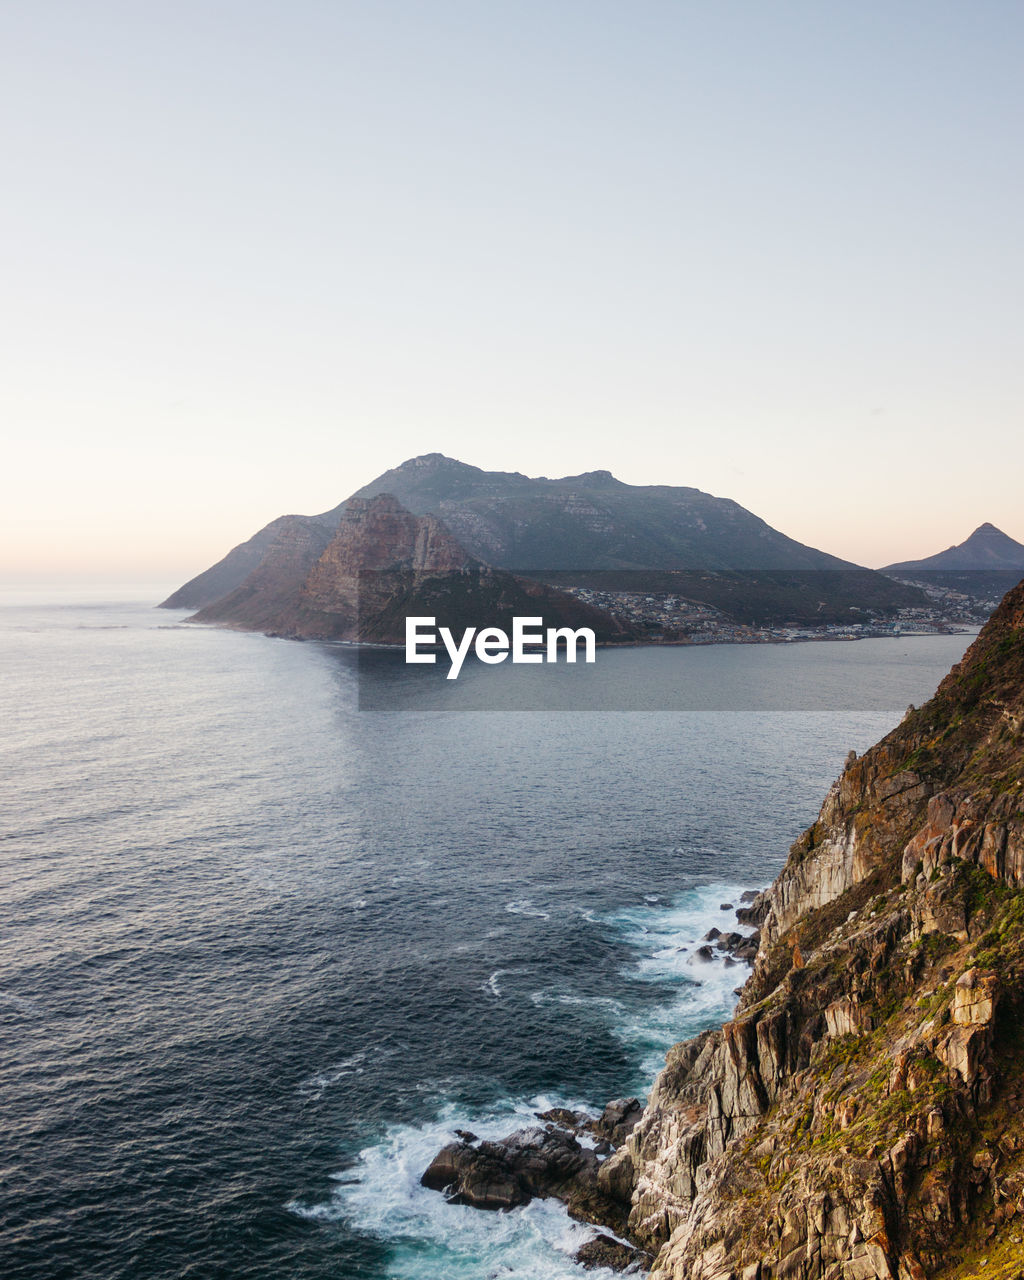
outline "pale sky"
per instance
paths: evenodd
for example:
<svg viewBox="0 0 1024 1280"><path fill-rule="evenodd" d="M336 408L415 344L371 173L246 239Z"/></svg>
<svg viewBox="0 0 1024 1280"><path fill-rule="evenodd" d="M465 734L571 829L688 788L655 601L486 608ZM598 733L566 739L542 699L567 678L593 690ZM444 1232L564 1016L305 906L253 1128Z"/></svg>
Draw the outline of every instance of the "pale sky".
<svg viewBox="0 0 1024 1280"><path fill-rule="evenodd" d="M324 511L380 472L414 455L437 450L482 467L556 476L604 467L628 483L681 483L735 499L792 537L868 565L931 554L989 520L1023 542L1024 268L1024 6L1016 0L777 0L6 0L0 7L0 144L6 183L0 207L3 477L0 499L0 573L192 576L279 513Z"/></svg>

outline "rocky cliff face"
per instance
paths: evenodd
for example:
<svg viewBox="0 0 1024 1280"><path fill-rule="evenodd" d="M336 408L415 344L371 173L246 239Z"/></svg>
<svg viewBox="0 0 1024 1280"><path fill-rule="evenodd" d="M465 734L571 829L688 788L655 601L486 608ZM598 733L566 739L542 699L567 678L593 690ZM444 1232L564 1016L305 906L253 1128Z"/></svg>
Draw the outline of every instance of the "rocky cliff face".
<svg viewBox="0 0 1024 1280"><path fill-rule="evenodd" d="M267 536L258 549L258 558L238 586L225 595L203 605L194 620L224 624L243 629L271 630L331 541L331 531L316 521L303 517L285 517L260 532ZM165 602L168 607L187 607L187 601L197 594L205 594L219 578L214 574L213 579L196 579ZM250 547L246 556L254 555L257 549Z"/></svg>
<svg viewBox="0 0 1024 1280"><path fill-rule="evenodd" d="M352 499L342 516L336 534L306 578L293 610L296 633L309 636L324 635L358 638L360 611L367 618L379 611L399 582L399 573L416 581L426 575L443 575L481 566L469 555L435 516L413 516L392 495L384 494L370 500Z"/></svg>
<svg viewBox="0 0 1024 1280"><path fill-rule="evenodd" d="M1017 1280L1024 1268L1024 676L1024 587L1022 583L1006 599L972 648L931 699L861 759L852 758L827 797L818 820L794 846L783 874L748 910L762 931L758 956L733 1021L671 1050L640 1123L598 1173L600 1188L626 1210L632 1239L655 1255L652 1274L680 1280L915 1280L982 1275Z"/></svg>
<svg viewBox="0 0 1024 1280"><path fill-rule="evenodd" d="M370 499L351 499L332 537L317 523L284 526L262 560L235 591L198 612L193 620L299 638L404 643L406 616L431 616L455 630L486 625L510 628L512 616L542 616L548 625L590 626L600 640L632 638L629 628L604 612L590 608L566 594L483 565L467 552L437 517L411 514L392 495L382 494Z"/></svg>

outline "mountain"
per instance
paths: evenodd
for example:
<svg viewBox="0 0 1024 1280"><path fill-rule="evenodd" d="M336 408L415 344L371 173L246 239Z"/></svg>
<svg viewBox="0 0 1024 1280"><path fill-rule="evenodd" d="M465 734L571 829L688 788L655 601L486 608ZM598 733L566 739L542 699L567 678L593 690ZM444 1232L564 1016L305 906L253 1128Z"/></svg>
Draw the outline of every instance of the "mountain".
<svg viewBox="0 0 1024 1280"><path fill-rule="evenodd" d="M1010 571L1024 576L1024 545L1014 540L990 523L983 523L963 542L924 559L901 562L885 566L883 572L908 572L924 570L963 571Z"/></svg>
<svg viewBox="0 0 1024 1280"><path fill-rule="evenodd" d="M307 571L330 542L334 527L320 518L286 514L274 520L243 543L235 547L221 560L186 583L163 602L160 607L199 609L220 599L239 588L251 574L260 571L266 561L269 573L274 574L274 564L282 566L285 560L292 559L295 565L305 564Z"/></svg>
<svg viewBox="0 0 1024 1280"><path fill-rule="evenodd" d="M510 631L512 616L540 616L548 626L591 626L600 640L633 638L629 627L561 592L484 565L466 551L434 515L414 516L391 495L381 494L369 499L352 498L346 505L334 533L316 555L320 534L292 524L280 528L263 559L238 588L196 613L193 620L299 638L404 643L406 616L430 616L459 633L467 626L493 625Z"/></svg>
<svg viewBox="0 0 1024 1280"><path fill-rule="evenodd" d="M758 616L805 621L824 618L854 620L858 610L890 613L902 606L925 603L919 591L790 539L736 503L692 488L626 485L604 470L560 479L530 478L518 473L487 472L436 453L412 459L377 478L332 510L313 517L289 516L273 522L174 593L163 605L204 609L240 589L262 594L266 587L247 581L267 557L279 565L291 555L299 586L303 564L308 571L351 505L390 493L413 515L438 517L467 554L484 564L536 577L597 571L640 574L661 571L688 571L711 575L687 584L715 601L735 602L735 617L749 623L752 603ZM762 577L781 572L806 575L796 588ZM714 582L714 574L755 575L743 581ZM641 576L630 583L634 590L652 590ZM280 582L280 568L272 566L270 576ZM564 575L554 586L574 585Z"/></svg>
<svg viewBox="0 0 1024 1280"><path fill-rule="evenodd" d="M896 563L880 571L905 585L918 585L934 599L948 601L958 597L972 604L981 620L987 616L1006 592L1016 585L1024 573L1024 547L991 524L985 523L977 528L964 542L925 559Z"/></svg>
<svg viewBox="0 0 1024 1280"><path fill-rule="evenodd" d="M519 571L628 569L849 569L855 566L788 538L732 500L714 497L697 489L662 485L636 486L623 483L604 470L558 479L530 478L518 473L488 472L436 453L415 458L377 478L353 495L362 499L382 491L393 493L411 512L438 514L468 551L490 564ZM320 518L330 522L344 510L344 504Z"/></svg>
<svg viewBox="0 0 1024 1280"><path fill-rule="evenodd" d="M634 1099L611 1102L598 1122L557 1109L539 1116L546 1123L497 1142L458 1141L442 1150L422 1179L457 1202L492 1207L549 1194L566 1200L570 1214L631 1239L634 1250L600 1236L593 1252L620 1264L645 1262L664 1280L1021 1280L1024 1258L1024 582L1010 592L936 694L859 759L853 754L774 884L737 912L742 923L757 926L755 964L730 1022L673 1047L642 1111ZM585 1128L617 1149L602 1162L564 1130Z"/></svg>

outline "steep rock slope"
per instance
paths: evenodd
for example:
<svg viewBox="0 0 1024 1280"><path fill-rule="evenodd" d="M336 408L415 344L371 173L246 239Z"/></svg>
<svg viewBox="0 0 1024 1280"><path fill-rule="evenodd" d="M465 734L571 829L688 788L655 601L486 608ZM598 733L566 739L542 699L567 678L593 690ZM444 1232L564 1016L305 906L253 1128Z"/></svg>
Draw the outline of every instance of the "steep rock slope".
<svg viewBox="0 0 1024 1280"><path fill-rule="evenodd" d="M510 627L513 615L542 616L548 625L592 626L599 639L629 639L629 629L601 611L589 608L566 594L485 566L468 554L438 518L411 514L392 495L382 494L370 499L351 499L333 535L315 557L286 548L263 562L232 593L199 611L193 620L299 638L404 642L406 616L432 616L453 629L485 625Z"/></svg>
<svg viewBox="0 0 1024 1280"><path fill-rule="evenodd" d="M1024 583L1009 594L961 663L946 678L933 698L860 759L852 758L827 797L818 820L795 845L782 875L748 910L762 931L758 957L733 1021L672 1049L638 1126L598 1173L601 1187L628 1209L631 1237L656 1255L653 1274L681 1280L918 1280L983 1276L1017 1280L1024 1265L1024 705Z"/></svg>
<svg viewBox="0 0 1024 1280"><path fill-rule="evenodd" d="M298 515L285 515L274 520L243 543L235 547L220 561L184 584L162 603L159 607L200 609L222 599L242 585L251 574L266 567L265 582L275 573L280 577L289 561L293 566L293 574L304 563L306 572L330 542L335 527L317 518Z"/></svg>

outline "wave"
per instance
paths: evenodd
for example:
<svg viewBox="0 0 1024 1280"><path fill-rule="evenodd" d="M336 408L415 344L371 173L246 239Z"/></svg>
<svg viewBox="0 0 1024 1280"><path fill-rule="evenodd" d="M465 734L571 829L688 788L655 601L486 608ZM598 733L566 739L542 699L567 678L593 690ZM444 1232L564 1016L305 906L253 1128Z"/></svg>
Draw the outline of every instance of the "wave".
<svg viewBox="0 0 1024 1280"><path fill-rule="evenodd" d="M513 975L528 972L525 968L502 968L494 971L485 982L481 984L481 989L496 998L501 998L502 988L498 980L505 975Z"/></svg>
<svg viewBox="0 0 1024 1280"><path fill-rule="evenodd" d="M615 1036L633 1051L639 1085L644 1088L664 1063L665 1052L675 1043L729 1019L737 1002L737 989L745 979L749 966L730 959L726 953L715 950L709 960L698 954L711 927L749 937L753 928L737 924L733 907L747 887L720 882L693 888L669 903L635 905L606 914L602 919L636 954L623 973L626 978L665 987L666 998L636 1006L612 1027Z"/></svg>
<svg viewBox="0 0 1024 1280"><path fill-rule="evenodd" d="M297 1087L298 1093L304 1098L310 1101L317 1101L332 1086L352 1076L360 1076L365 1073L367 1060L371 1055L371 1050L363 1050L342 1061L331 1065L303 1079ZM372 1069L384 1059L393 1055L397 1050L376 1048L372 1052Z"/></svg>
<svg viewBox="0 0 1024 1280"><path fill-rule="evenodd" d="M560 1201L538 1200L508 1213L486 1213L468 1206L449 1204L443 1196L420 1186L420 1176L441 1147L455 1139L455 1129L468 1129L482 1138L496 1139L536 1121L535 1113L558 1105L580 1110L580 1103L543 1096L526 1101L510 1099L484 1114L449 1102L434 1120L421 1125L390 1125L379 1141L361 1151L350 1166L335 1174L333 1192L326 1202L311 1205L293 1201L286 1207L298 1216L315 1221L344 1221L350 1229L389 1244L386 1280L552 1280L611 1279L616 1273L603 1268L586 1271L572 1259L577 1249L598 1231L569 1219Z"/></svg>
<svg viewBox="0 0 1024 1280"><path fill-rule="evenodd" d="M532 899L512 900L505 905L505 911L511 914L515 914L547 920L551 914L534 906Z"/></svg>
<svg viewBox="0 0 1024 1280"><path fill-rule="evenodd" d="M332 1193L320 1203L290 1202L289 1211L313 1221L344 1223L349 1231L381 1241L388 1249L385 1276L390 1280L581 1280L585 1276L609 1280L616 1274L604 1268L587 1272L573 1260L577 1249L598 1231L569 1219L561 1202L536 1200L509 1213L492 1214L447 1202L443 1196L422 1187L419 1180L436 1153L462 1130L486 1139L497 1139L537 1122L536 1113L557 1105L591 1114L607 1099L569 1100L543 1096L525 1100L508 1097L485 1111L453 1100L458 1080L434 1080L422 1086L436 1101L435 1118L421 1123L394 1123L333 1176ZM738 902L742 887L718 882L688 891L669 901L650 893L640 903L602 915L586 915L591 927L611 934L634 953L622 972L628 980L615 995L590 994L562 984L531 992L534 1005L586 1006L630 1051L636 1079L623 1081L623 1091L646 1088L670 1045L730 1016L744 969L717 952L707 961L696 954L709 927L749 934L721 904ZM348 1074L366 1070L366 1054L356 1054L303 1082L303 1092L314 1097ZM480 986L490 997L502 998L502 978L528 969L496 969ZM509 913L551 918L526 898L505 904ZM662 998L629 999L636 982L663 987Z"/></svg>

